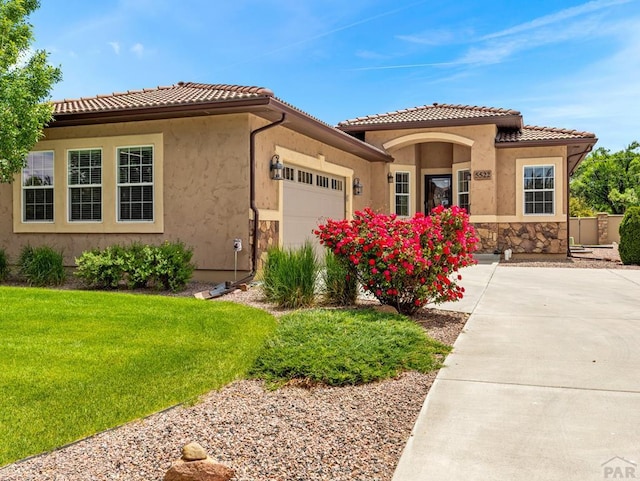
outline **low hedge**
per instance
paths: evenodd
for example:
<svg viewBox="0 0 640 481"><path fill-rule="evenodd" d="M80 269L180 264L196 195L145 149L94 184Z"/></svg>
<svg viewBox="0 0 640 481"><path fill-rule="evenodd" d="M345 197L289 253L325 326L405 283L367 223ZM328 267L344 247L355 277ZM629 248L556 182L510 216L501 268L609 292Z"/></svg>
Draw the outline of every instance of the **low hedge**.
<svg viewBox="0 0 640 481"><path fill-rule="evenodd" d="M135 243L125 246L113 245L102 250L96 249L84 252L76 261L77 267L75 275L83 280L88 286L102 288L116 288L120 286L125 286L130 289L148 287L176 291L182 289L191 278L195 266L191 261L193 254L193 250L187 247L181 242L167 242L157 246Z"/></svg>

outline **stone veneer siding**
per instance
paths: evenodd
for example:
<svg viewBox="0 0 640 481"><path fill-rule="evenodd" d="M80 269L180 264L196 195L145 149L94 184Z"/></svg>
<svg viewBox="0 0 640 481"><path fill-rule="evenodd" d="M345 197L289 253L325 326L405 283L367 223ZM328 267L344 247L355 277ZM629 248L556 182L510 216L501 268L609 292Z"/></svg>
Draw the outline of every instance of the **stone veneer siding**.
<svg viewBox="0 0 640 481"><path fill-rule="evenodd" d="M479 237L481 245L479 252L492 252L496 250L503 251L510 248L514 254L524 253L531 254L564 254L567 250L567 226L565 222L530 222L528 223L478 223L474 224Z"/></svg>
<svg viewBox="0 0 640 481"><path fill-rule="evenodd" d="M258 227L258 257L259 269L264 259L267 251L270 247L279 245L279 230L280 226L278 221L263 220L259 220ZM253 220L250 220L250 242L253 243Z"/></svg>

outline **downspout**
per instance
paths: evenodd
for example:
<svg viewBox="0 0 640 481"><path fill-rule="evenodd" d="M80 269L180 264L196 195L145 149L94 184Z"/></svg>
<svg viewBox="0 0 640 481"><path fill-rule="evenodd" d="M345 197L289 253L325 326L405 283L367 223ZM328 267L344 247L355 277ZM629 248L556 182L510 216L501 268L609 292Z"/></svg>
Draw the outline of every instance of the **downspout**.
<svg viewBox="0 0 640 481"><path fill-rule="evenodd" d="M287 115L283 113L281 119L252 131L250 134L249 158L250 162L250 208L253 213L253 242L251 245L251 272L244 278L231 285L234 286L251 281L254 277L256 273L258 260L258 255L259 217L259 211L256 204L256 173L255 150L255 136L261 132L277 126L283 123Z"/></svg>
<svg viewBox="0 0 640 481"><path fill-rule="evenodd" d="M589 145L585 151L569 155L567 156L566 179L567 177L566 202L566 206L567 240L567 257L570 258L572 257L571 251L571 247L569 242L570 236L570 179L569 164L570 166L569 158L576 156L582 156L587 154L592 151L594 145Z"/></svg>

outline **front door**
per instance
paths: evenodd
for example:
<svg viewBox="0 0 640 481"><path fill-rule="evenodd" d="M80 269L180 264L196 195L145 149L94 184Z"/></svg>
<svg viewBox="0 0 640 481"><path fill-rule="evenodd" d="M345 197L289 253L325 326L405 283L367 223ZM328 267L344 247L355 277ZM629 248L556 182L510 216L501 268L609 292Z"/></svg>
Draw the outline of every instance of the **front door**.
<svg viewBox="0 0 640 481"><path fill-rule="evenodd" d="M425 175L425 213L427 214L435 207L441 205L447 208L451 207L452 203L452 174L443 174L439 175Z"/></svg>

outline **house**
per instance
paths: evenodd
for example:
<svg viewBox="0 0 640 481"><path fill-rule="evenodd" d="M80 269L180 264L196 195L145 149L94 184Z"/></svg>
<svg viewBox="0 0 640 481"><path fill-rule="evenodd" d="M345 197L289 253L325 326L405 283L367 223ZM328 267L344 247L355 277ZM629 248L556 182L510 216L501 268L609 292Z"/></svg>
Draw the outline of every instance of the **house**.
<svg viewBox="0 0 640 481"><path fill-rule="evenodd" d="M226 280L235 267L244 272L255 270L261 254L271 245L297 246L309 237L320 219L349 217L356 210L368 207L405 216L440 205L459 205L468 209L481 237L483 251L511 248L517 253L563 254L567 248L567 177L597 142L593 133L525 126L519 111L439 104L344 121L335 128L282 101L267 88L178 82L171 86L54 102L54 119L27 159L27 165L12 185L0 185L0 243L14 259L23 245L47 244L62 250L70 267L83 250L134 241L148 243L181 240L193 248L197 279ZM245 247L236 255L234 240L240 240Z"/></svg>

